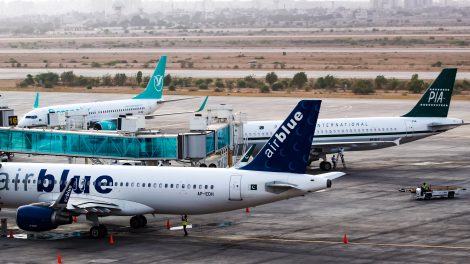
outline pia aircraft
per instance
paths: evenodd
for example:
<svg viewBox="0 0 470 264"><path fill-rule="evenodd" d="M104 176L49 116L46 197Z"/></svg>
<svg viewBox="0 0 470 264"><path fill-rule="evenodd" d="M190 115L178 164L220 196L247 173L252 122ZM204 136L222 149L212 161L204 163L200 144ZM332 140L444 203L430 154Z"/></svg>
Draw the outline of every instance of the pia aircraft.
<svg viewBox="0 0 470 264"><path fill-rule="evenodd" d="M444 132L464 124L463 120L456 118L449 118L448 113L457 69L449 68L443 70L436 79L429 87L416 105L406 114L400 117L373 117L351 118L319 119L315 129L315 136L311 146L310 161L323 160L320 164L320 169L328 171L333 167L327 160L326 155L336 153L342 156L344 151L360 151L377 149L400 145ZM255 144L264 143L280 127L281 121L250 121L243 126L244 136L249 144Z"/></svg>
<svg viewBox="0 0 470 264"><path fill-rule="evenodd" d="M117 126L117 120L120 115L145 115L146 117L159 116L151 113L156 111L162 104L162 103L188 99L190 98L171 100L164 100L162 96L167 56L161 56L157 66L144 91L131 99L106 101L74 104L56 105L38 108L39 100L37 94L33 110L27 113L18 123L18 127L28 128L31 127L42 127L47 126L48 120L48 113L87 113L86 120L89 126L97 130L115 130ZM195 111L165 114L166 115L199 112L203 110L207 100L207 96L203 103L199 109Z"/></svg>
<svg viewBox="0 0 470 264"><path fill-rule="evenodd" d="M113 215L130 216L130 227L137 228L145 226L147 222L144 214L204 214L228 211L265 204L302 195L331 187L333 179L345 174L340 172L333 172L316 175L305 174L315 127L317 122L321 101L317 100L306 100L300 102L264 146L261 151L250 163L238 168L161 167L100 166L72 164L22 163L4 163L0 169L0 206L6 208L17 208L16 221L19 228L27 231L38 232L51 230L63 225L72 223L72 216L84 215L94 224L90 231L90 237L97 238L106 236L107 228L99 223L99 218Z"/></svg>

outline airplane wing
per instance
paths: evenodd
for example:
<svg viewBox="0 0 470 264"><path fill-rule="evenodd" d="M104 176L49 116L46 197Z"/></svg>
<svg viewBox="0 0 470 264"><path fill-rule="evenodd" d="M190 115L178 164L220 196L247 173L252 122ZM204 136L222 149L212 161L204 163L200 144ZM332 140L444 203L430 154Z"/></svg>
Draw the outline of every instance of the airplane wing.
<svg viewBox="0 0 470 264"><path fill-rule="evenodd" d="M75 197L70 199L69 203L66 209L69 211L74 212L78 214L87 214L91 213L96 214L100 216L105 215L109 215L116 212L121 211L120 206L114 203L93 199L87 198L77 198Z"/></svg>
<svg viewBox="0 0 470 264"><path fill-rule="evenodd" d="M333 142L329 143L317 142L313 142L312 145L313 148L320 148L328 150L328 149L332 150L331 153L336 152L337 152L339 148L346 150L353 148L356 150L360 149L361 150L373 149L389 147L395 146L399 146L400 144L400 140L401 138L398 139L393 141L379 141L357 142Z"/></svg>
<svg viewBox="0 0 470 264"><path fill-rule="evenodd" d="M176 112L168 113L154 114L150 114L145 116L145 119L152 119L156 117L162 116L175 115L181 114L196 113L203 111L207 102L208 98L208 96L206 96L206 97L201 105L198 110L192 111ZM177 99L171 101L176 101L188 99L193 99L191 98L186 98L182 99ZM165 101L163 102L167 102L169 101Z"/></svg>

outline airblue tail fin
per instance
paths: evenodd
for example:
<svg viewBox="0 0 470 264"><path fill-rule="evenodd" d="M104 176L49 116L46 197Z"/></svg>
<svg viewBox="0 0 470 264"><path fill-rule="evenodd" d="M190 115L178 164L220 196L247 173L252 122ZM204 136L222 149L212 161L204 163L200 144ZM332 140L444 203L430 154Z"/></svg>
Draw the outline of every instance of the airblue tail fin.
<svg viewBox="0 0 470 264"><path fill-rule="evenodd" d="M453 91L454 84L456 76L457 70L456 68L447 68L442 70L438 77L434 81L425 92L418 103L416 105L411 111L404 115L404 117L447 117L452 95Z"/></svg>
<svg viewBox="0 0 470 264"><path fill-rule="evenodd" d="M265 145L256 157L249 164L239 169L246 170L260 171L281 172L298 173L302 174L306 172L306 168L308 164L310 152L320 108L321 100L301 100L291 113Z"/></svg>
<svg viewBox="0 0 470 264"><path fill-rule="evenodd" d="M133 98L134 99L160 99L162 98L162 94L164 82L165 72L167 57L168 56L161 56L153 74L150 79L147 85L145 90L141 93Z"/></svg>

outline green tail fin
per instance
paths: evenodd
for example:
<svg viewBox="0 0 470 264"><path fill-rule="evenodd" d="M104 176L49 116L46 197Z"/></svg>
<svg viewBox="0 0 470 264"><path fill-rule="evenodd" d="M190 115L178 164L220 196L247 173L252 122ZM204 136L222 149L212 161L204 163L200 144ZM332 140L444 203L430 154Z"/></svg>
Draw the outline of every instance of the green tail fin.
<svg viewBox="0 0 470 264"><path fill-rule="evenodd" d="M37 92L36 95L35 101L33 107L35 109L39 107L39 92Z"/></svg>
<svg viewBox="0 0 470 264"><path fill-rule="evenodd" d="M145 90L141 93L133 98L134 99L160 99L162 98L162 94L164 82L165 72L167 57L168 56L161 56L157 66L156 66L155 70L148 83Z"/></svg>
<svg viewBox="0 0 470 264"><path fill-rule="evenodd" d="M416 105L410 112L402 117L447 117L457 71L457 68L446 68L448 69L443 69L439 75L435 80L429 87Z"/></svg>

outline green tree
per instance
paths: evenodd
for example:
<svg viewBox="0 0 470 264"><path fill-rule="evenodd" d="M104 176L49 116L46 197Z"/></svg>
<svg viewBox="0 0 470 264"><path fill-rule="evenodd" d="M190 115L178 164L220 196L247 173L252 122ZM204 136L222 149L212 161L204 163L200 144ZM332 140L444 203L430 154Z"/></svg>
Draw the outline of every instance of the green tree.
<svg viewBox="0 0 470 264"><path fill-rule="evenodd" d="M370 94L375 92L374 85L372 81L370 80L369 80L360 79L356 80L353 86L352 90L354 94L358 94L365 95Z"/></svg>
<svg viewBox="0 0 470 264"><path fill-rule="evenodd" d="M299 72L295 74L292 80L292 85L296 86L299 89L303 88L304 86L308 81L307 74L306 76L305 72Z"/></svg>
<svg viewBox="0 0 470 264"><path fill-rule="evenodd" d="M379 75L375 78L374 82L375 84L375 88L378 89L383 89L386 85L388 81L383 75Z"/></svg>
<svg viewBox="0 0 470 264"><path fill-rule="evenodd" d="M242 79L238 80L237 81L237 87L240 88L246 88L246 81Z"/></svg>
<svg viewBox="0 0 470 264"><path fill-rule="evenodd" d="M24 81L26 85L34 85L35 83L35 82L32 75L31 74L27 74L27 76L25 80Z"/></svg>
<svg viewBox="0 0 470 264"><path fill-rule="evenodd" d="M63 72L60 76L60 78L63 84L69 86L73 86L75 82L76 77L73 72L74 71L66 71L68 72Z"/></svg>
<svg viewBox="0 0 470 264"><path fill-rule="evenodd" d="M413 74L413 75L410 81L408 82L407 87L410 92L415 93L421 93L424 89L424 81L419 79L419 78L418 74Z"/></svg>
<svg viewBox="0 0 470 264"><path fill-rule="evenodd" d="M217 79L215 83L216 88L220 89L225 88L225 86L221 79Z"/></svg>
<svg viewBox="0 0 470 264"><path fill-rule="evenodd" d="M164 78L164 86L169 86L171 84L172 80L172 76L169 74L167 74Z"/></svg>
<svg viewBox="0 0 470 264"><path fill-rule="evenodd" d="M108 74L105 75L101 78L102 82L103 85L106 86L111 86L112 84L112 77Z"/></svg>
<svg viewBox="0 0 470 264"><path fill-rule="evenodd" d="M395 92L396 93L399 87L400 83L396 78L393 78L389 80L388 85L389 83L388 88L390 90L394 90Z"/></svg>
<svg viewBox="0 0 470 264"><path fill-rule="evenodd" d="M124 86L127 79L127 76L123 73L119 73L115 74L115 75L113 79L114 85L119 86Z"/></svg>
<svg viewBox="0 0 470 264"><path fill-rule="evenodd" d="M278 77L275 72L270 72L272 73L267 73L265 79L266 82L271 86L276 82L278 81Z"/></svg>
<svg viewBox="0 0 470 264"><path fill-rule="evenodd" d="M136 77L137 86L138 85L140 85L142 81L142 71L138 71Z"/></svg>
<svg viewBox="0 0 470 264"><path fill-rule="evenodd" d="M274 82L276 83L272 84L272 90L275 91L279 91L284 89L285 88L283 84L281 83L283 82Z"/></svg>
<svg viewBox="0 0 470 264"><path fill-rule="evenodd" d="M40 84L42 86L47 88L51 88L58 83L59 79L59 75L55 73L49 72L47 73L42 73L35 76L36 82Z"/></svg>
<svg viewBox="0 0 470 264"><path fill-rule="evenodd" d="M270 91L269 86L265 85L263 85L263 86L259 88L260 93L269 93Z"/></svg>

